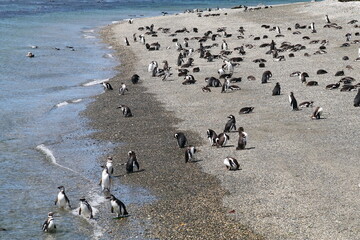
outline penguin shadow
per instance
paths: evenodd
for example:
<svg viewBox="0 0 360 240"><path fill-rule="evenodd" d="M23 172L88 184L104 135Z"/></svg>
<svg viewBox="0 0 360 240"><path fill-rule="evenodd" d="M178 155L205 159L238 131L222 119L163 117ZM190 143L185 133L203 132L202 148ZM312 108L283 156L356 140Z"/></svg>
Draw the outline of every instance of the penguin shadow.
<svg viewBox="0 0 360 240"><path fill-rule="evenodd" d="M218 147L220 148L224 148L235 147L235 145L225 145L227 146Z"/></svg>
<svg viewBox="0 0 360 240"><path fill-rule="evenodd" d="M145 171L145 169L141 169L136 171L126 173L124 174L114 175L110 176L113 178L117 178L126 176L126 175L139 173Z"/></svg>
<svg viewBox="0 0 360 240"><path fill-rule="evenodd" d="M196 159L189 161L189 163L195 163L203 161L202 159Z"/></svg>
<svg viewBox="0 0 360 240"><path fill-rule="evenodd" d="M246 147L248 148L240 149L235 149L239 151L244 150L251 150L256 148L254 147Z"/></svg>
<svg viewBox="0 0 360 240"><path fill-rule="evenodd" d="M125 219L131 216L130 214L121 216L117 217L114 217L113 220Z"/></svg>

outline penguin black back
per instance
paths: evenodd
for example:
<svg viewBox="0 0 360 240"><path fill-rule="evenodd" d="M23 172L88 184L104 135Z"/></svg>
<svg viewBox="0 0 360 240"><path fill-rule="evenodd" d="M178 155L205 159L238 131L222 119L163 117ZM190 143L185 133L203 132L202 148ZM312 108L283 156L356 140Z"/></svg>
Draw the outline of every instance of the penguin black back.
<svg viewBox="0 0 360 240"><path fill-rule="evenodd" d="M126 164L126 169L127 173L131 173L134 172L134 165L139 171L139 163L138 163L136 155L134 151L129 151L128 154L128 160Z"/></svg>
<svg viewBox="0 0 360 240"><path fill-rule="evenodd" d="M354 99L354 107L359 107L360 105L360 89L359 87L358 92Z"/></svg>
<svg viewBox="0 0 360 240"><path fill-rule="evenodd" d="M184 133L182 132L177 132L179 133L175 133L174 138L178 139L177 140L178 145L180 148L184 148L185 147L187 143L187 139Z"/></svg>
<svg viewBox="0 0 360 240"><path fill-rule="evenodd" d="M229 115L228 117L229 119L225 126L224 131L225 132L230 132L231 130L235 130L236 132L236 120L234 116L233 115Z"/></svg>
<svg viewBox="0 0 360 240"><path fill-rule="evenodd" d="M278 95L280 95L281 89L280 84L277 82L273 90L272 94L273 96Z"/></svg>

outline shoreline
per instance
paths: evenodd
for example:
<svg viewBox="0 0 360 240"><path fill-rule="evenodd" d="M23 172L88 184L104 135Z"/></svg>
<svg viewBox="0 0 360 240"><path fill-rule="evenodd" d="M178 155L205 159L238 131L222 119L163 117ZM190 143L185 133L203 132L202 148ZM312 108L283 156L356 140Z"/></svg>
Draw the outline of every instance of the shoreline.
<svg viewBox="0 0 360 240"><path fill-rule="evenodd" d="M346 121L357 124L356 111L343 102L344 97L351 104L354 93L336 93L325 90L325 85L339 79L328 75L328 80L314 74L319 67L328 70L344 68L347 63L355 66L348 74L352 76L359 75L355 62L341 62L340 56L347 54L353 60L356 54L338 46L343 40L331 36L322 26L324 13L330 13L330 18L348 30L346 23L349 19L340 19L351 12L349 5L327 2L300 3L277 6L245 14L239 10L219 10L221 21L214 17L200 18L193 14L183 14L134 20L133 26L124 22L106 27L105 41L114 47L121 62L118 75L110 80L116 90L96 96L96 100L85 112L93 120L91 125L100 131L93 137L123 142L127 144L114 150L114 161L125 161L127 151L132 150L137 153L140 164L145 170L139 173L129 175L119 180L123 184L145 187L158 198L154 203L135 208L134 218L146 230L141 233L144 237L166 239L198 238L216 239L264 239L249 229L270 239L298 239L303 236L312 239L324 239L332 235L341 239L357 236L358 232L338 231L347 225L354 226L353 222L342 217L334 217L331 213L333 205L337 205L337 216L344 216L357 206L359 202L347 202L343 195L342 181L351 182L344 195L354 197L349 192L354 189L355 171L346 166L341 166L338 157L346 158L354 166L356 157L347 150L357 151L355 146L335 151L337 144L327 129L334 129L339 135L336 140L343 144L358 137L358 133L349 131L346 127ZM213 88L211 93L202 93L203 78L216 74L216 66L221 67L221 60L214 63L201 62L196 55L195 60L202 72L195 74L197 84L186 86L181 85L182 79L177 77L175 62L177 54L170 37L163 34L149 41L159 41L162 46L160 51L149 52L139 43L131 43L130 48L123 45L124 36L130 38L139 26L154 24L156 28L170 26L172 31L187 25L199 27L201 34L207 29L215 30L224 25L220 22L237 18L247 31L244 40L228 39L229 45L235 46L251 42L256 46L254 51L248 49L243 61L235 69L235 73L242 78L239 92L221 94L218 89ZM209 146L205 137L207 127L220 132L229 114L233 114L250 135L249 147L254 148L248 151L236 151L233 147L216 149ZM296 58L281 62L270 62L270 56L265 56L259 45L272 39L279 45L283 41L306 44L307 50L296 54ZM287 101L287 93L294 90L297 97L314 100L325 108L326 119L319 121L310 121L311 109L291 113ZM176 146L173 134L178 131L184 131L190 143L198 148L197 163L183 164L183 151ZM150 77L146 70L149 62L156 59L160 64L163 59L168 60L174 74L170 82ZM304 52L315 52L318 47L300 39L306 35L313 39L331 38L326 56L334 62L322 61L320 56L303 57ZM308 71L312 80L318 80L322 87L307 88L287 75L296 70ZM302 24L309 24L312 20L316 21L318 33L313 35L307 30L299 37L286 30L286 26L292 26L297 20ZM243 171L227 172L222 164L222 159L230 155L240 160ZM259 27L264 23L281 25L285 38L275 39L274 34ZM134 118L123 118L116 108L120 102L131 107L134 113ZM241 102L255 106L255 112L245 117L237 114ZM276 80L282 84L283 92L280 100L268 96ZM262 72L270 68L274 77L270 84L263 85L259 83ZM259 68L250 61L261 56L269 60L265 69ZM129 86L129 92L124 96L118 96L117 89L122 81ZM141 83L133 86L129 80L134 73L140 74ZM250 35L259 36L267 33L270 38L255 42ZM227 26L227 32L235 33L240 24L234 23ZM230 145L236 146L237 134L230 133ZM257 80L253 82L245 80L248 75L256 75ZM340 200L350 205L342 208L335 203ZM344 221L334 226L328 222ZM126 220L118 224L129 224L132 220ZM179 40L189 35L178 35ZM264 99L265 104L259 104L259 99ZM338 102L338 106L332 106L332 101ZM322 143L313 139L325 139ZM199 46L194 40L193 47ZM208 101L216 101L211 106ZM318 221L321 214L324 220ZM140 58L147 53L146 59ZM329 163L322 159L331 159ZM327 197L327 191L333 194ZM123 168L115 165L116 169Z"/></svg>

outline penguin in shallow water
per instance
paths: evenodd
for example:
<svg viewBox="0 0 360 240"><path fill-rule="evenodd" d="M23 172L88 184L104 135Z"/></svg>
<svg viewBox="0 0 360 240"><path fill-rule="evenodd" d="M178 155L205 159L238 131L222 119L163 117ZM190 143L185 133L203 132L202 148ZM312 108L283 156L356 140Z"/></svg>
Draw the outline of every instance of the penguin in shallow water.
<svg viewBox="0 0 360 240"><path fill-rule="evenodd" d="M273 96L278 95L280 95L281 89L279 82L277 82L272 92L272 94Z"/></svg>
<svg viewBox="0 0 360 240"><path fill-rule="evenodd" d="M322 115L323 109L320 107L316 107L311 117L313 119L320 119L321 117L321 113Z"/></svg>
<svg viewBox="0 0 360 240"><path fill-rule="evenodd" d="M100 166L103 168L100 183L102 190L103 191L108 190L106 191L110 191L111 184L111 180L109 172L107 167L105 166Z"/></svg>
<svg viewBox="0 0 360 240"><path fill-rule="evenodd" d="M290 106L292 107L293 111L295 111L299 110L298 106L297 101L293 93L294 92L290 92L289 98Z"/></svg>
<svg viewBox="0 0 360 240"><path fill-rule="evenodd" d="M245 132L243 127L239 127L239 131L238 129L239 134L238 145L236 149L237 150L241 150L245 149L247 142L247 138L248 134Z"/></svg>
<svg viewBox="0 0 360 240"><path fill-rule="evenodd" d="M222 133L221 134L220 133L216 139L216 143L217 147L222 147L226 146L227 141L231 138L227 135L228 134Z"/></svg>
<svg viewBox="0 0 360 240"><path fill-rule="evenodd" d="M138 172L140 167L138 162L137 159L136 155L134 151L129 151L128 154L128 160L126 164L126 169L127 173L130 173L134 172L134 167L136 167Z"/></svg>
<svg viewBox="0 0 360 240"><path fill-rule="evenodd" d="M354 99L354 107L359 107L360 105L360 89L359 87L358 92Z"/></svg>
<svg viewBox="0 0 360 240"><path fill-rule="evenodd" d="M79 215L82 215L87 218L93 219L93 213L92 208L85 198L81 198L80 200Z"/></svg>
<svg viewBox="0 0 360 240"><path fill-rule="evenodd" d="M207 132L207 137L209 141L212 146L216 145L216 141L217 135L215 131L211 129L208 129Z"/></svg>
<svg viewBox="0 0 360 240"><path fill-rule="evenodd" d="M65 187L63 186L59 186L58 189L60 190L55 201L55 205L58 205L58 207L63 208L69 207L67 208L71 209L71 207L70 202L66 194L65 193Z"/></svg>
<svg viewBox="0 0 360 240"><path fill-rule="evenodd" d="M116 213L118 218L122 216L124 216L128 215L125 204L114 196L114 195L111 194L109 198L108 196L107 199L110 199L111 209L111 213Z"/></svg>
<svg viewBox="0 0 360 240"><path fill-rule="evenodd" d="M180 148L184 148L185 147L187 143L187 139L184 133L180 132L174 134L174 138L178 139L177 140L178 145Z"/></svg>
<svg viewBox="0 0 360 240"><path fill-rule="evenodd" d="M196 148L193 146L188 146L185 151L185 163L189 162L190 161L194 158L194 154L196 153Z"/></svg>
<svg viewBox="0 0 360 240"><path fill-rule="evenodd" d="M129 107L125 105L121 105L117 108L120 108L122 112L124 117L131 117L133 116L131 111Z"/></svg>
<svg viewBox="0 0 360 240"><path fill-rule="evenodd" d="M56 231L56 227L53 216L54 214L53 212L49 212L48 215L47 219L46 220L43 224L42 227L42 231L47 232L52 232Z"/></svg>
<svg viewBox="0 0 360 240"><path fill-rule="evenodd" d="M107 82L103 82L101 83L103 86L105 91L106 90L113 90L113 88L111 84Z"/></svg>
<svg viewBox="0 0 360 240"><path fill-rule="evenodd" d="M225 126L224 131L225 132L230 132L231 130L235 130L236 132L236 120L234 116L233 115L229 115L228 117L229 119Z"/></svg>
<svg viewBox="0 0 360 240"><path fill-rule="evenodd" d="M230 170L241 170L240 167L239 163L238 163L237 159L231 157L227 157L224 159L224 163L227 169Z"/></svg>

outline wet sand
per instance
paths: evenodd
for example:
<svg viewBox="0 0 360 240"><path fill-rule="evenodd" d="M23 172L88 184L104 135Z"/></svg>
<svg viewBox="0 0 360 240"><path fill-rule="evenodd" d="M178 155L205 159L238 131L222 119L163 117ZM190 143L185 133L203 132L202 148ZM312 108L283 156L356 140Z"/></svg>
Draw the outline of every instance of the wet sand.
<svg viewBox="0 0 360 240"><path fill-rule="evenodd" d="M352 106L356 91L342 92L338 89L326 90L325 85L338 82L342 77L333 75L340 70L344 70L346 76L354 77L357 84L360 71L358 58L359 36L355 36L360 29L348 22L356 18L360 5L355 3L326 2L292 4L251 11L225 9L201 13L190 13L134 20L132 25L126 21L104 28L103 39L113 47L120 61L119 74L110 80L115 90L97 96L95 102L89 106L85 114L92 120L92 126L100 131L92 137L96 139L127 143L113 151L117 169L126 169L118 164L126 161L126 155L129 150L134 150L144 171L120 177L117 181L128 185L145 187L158 198L154 203L142 206L129 206L133 211L130 219L109 224L109 233L120 237L122 225L131 226L132 220L142 226L142 230L135 229L129 236L138 236L163 239L353 239L360 237L358 187L359 152L356 142L359 138L359 109ZM202 44L207 45L214 56L219 54L222 40L226 39L232 53L210 62L200 57L198 52L193 53L193 67L199 67L201 72L191 73L197 80L195 84L183 85L184 77L178 77L176 62L178 54L173 39L177 38L182 45L185 37L189 38L189 48L199 49L198 37L202 37L209 30L220 35L213 42L210 38ZM233 77L241 77L243 81L236 83L242 90L221 93L221 88L214 88L208 93L202 91L206 77L219 77L217 71L223 64L223 58L242 57L243 61L235 66ZM210 146L206 138L206 130L210 128L221 134L229 114L236 116L237 127L242 126L249 135L247 150L236 150L238 133L230 132L227 147L219 148ZM196 156L197 163L184 163L184 149L179 149L173 136L178 130L185 133L191 145L195 145L199 151ZM292 91L299 102L314 101L314 106L321 106L324 110L321 120L311 120L313 108L305 108L299 111L292 111L287 96ZM275 40L278 49L284 41L305 46L303 50L278 52L286 61L277 61L268 54L269 46L260 46ZM161 48L156 51L149 51L138 41L133 43L132 34L146 34L138 28L152 25L157 36L144 35L147 43L159 42ZM162 69L162 60L167 60L173 74L165 81L153 76L146 69L151 61L157 61ZM228 156L236 157L243 169L239 171L227 171L222 160ZM308 81L318 81L318 86L306 86L296 77L289 77L295 71L308 72ZM129 105L135 117L124 118L117 106L121 104ZM261 76L267 69L273 73L268 84L261 84ZM120 97L117 92L121 82L125 82L130 90ZM272 96L271 92L276 82L280 82L282 93L278 96ZM239 108L253 106L255 111L246 115L239 115ZM324 27L326 15L341 28ZM129 79L135 73L140 76L140 84L133 85ZM340 47L346 42L345 35L348 31L353 34L348 47ZM280 27L282 36L262 26ZM246 55L241 56L233 48L245 46ZM259 58L265 59L265 69L252 61ZM230 35L224 38L218 29L223 27ZM309 27L311 22L315 23L317 33L312 33ZM321 75L316 74L318 69L325 69L328 73ZM295 29L295 23L307 26L303 29ZM322 39L327 41L326 48L320 49ZM130 46L125 46L124 37L129 38ZM238 32L240 25L245 29L244 35ZM255 76L255 81L246 80L249 75ZM185 27L188 31L174 34ZM349 61L342 60L343 56L349 56ZM288 57L291 52L296 57ZM198 28L198 34L192 28Z"/></svg>

